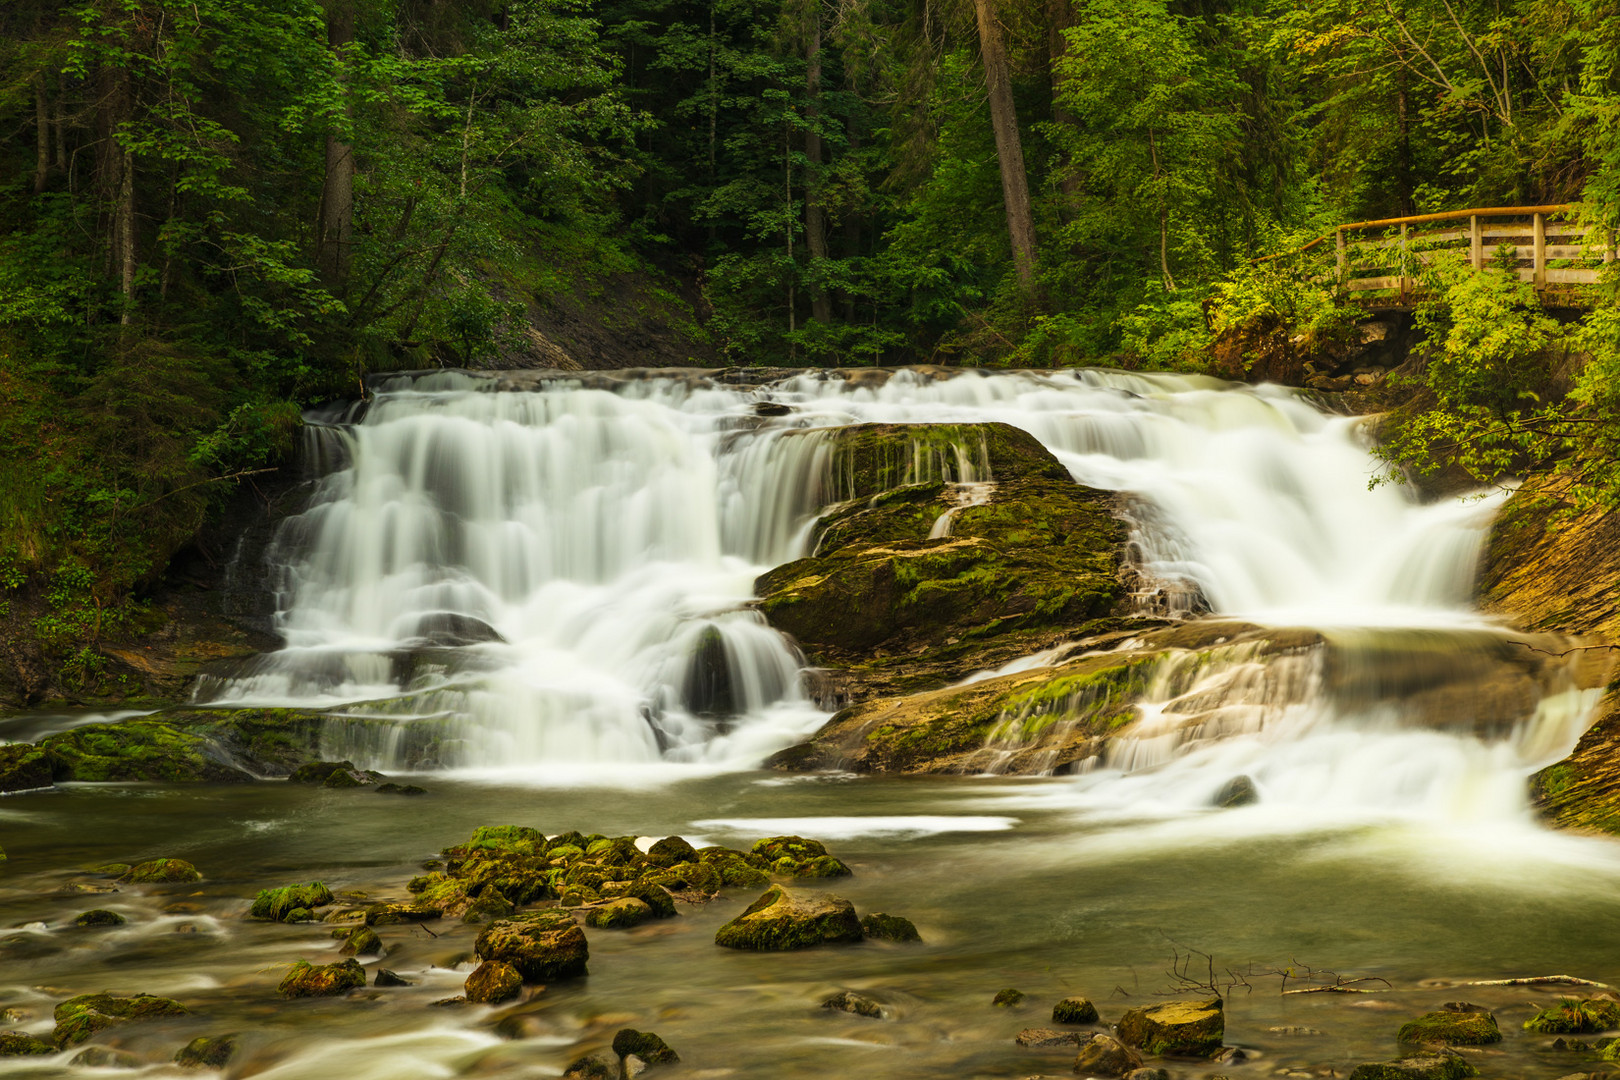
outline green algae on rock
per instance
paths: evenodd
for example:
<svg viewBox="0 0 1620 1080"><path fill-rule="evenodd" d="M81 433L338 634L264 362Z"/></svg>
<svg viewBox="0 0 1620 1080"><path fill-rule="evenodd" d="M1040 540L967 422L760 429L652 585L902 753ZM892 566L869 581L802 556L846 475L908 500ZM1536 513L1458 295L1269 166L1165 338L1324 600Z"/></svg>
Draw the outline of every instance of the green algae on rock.
<svg viewBox="0 0 1620 1080"><path fill-rule="evenodd" d="M340 950L340 956L375 956L381 954L383 946L380 938L371 927L363 925L346 932L342 931L337 932L343 935L345 943Z"/></svg>
<svg viewBox="0 0 1620 1080"><path fill-rule="evenodd" d="M82 913L73 920L73 925L77 927L92 928L107 927L123 925L127 923L126 918L119 914L105 909L94 909Z"/></svg>
<svg viewBox="0 0 1620 1080"><path fill-rule="evenodd" d="M909 919L880 912L872 912L861 918L862 933L868 938L886 940L902 943L921 942L922 938L915 926Z"/></svg>
<svg viewBox="0 0 1620 1080"><path fill-rule="evenodd" d="M851 991L843 991L824 999L821 1003L822 1009L879 1019L884 1017L882 1005L873 999Z"/></svg>
<svg viewBox="0 0 1620 1080"><path fill-rule="evenodd" d="M728 948L762 951L788 951L829 943L859 942L864 936L852 904L839 897L821 894L795 894L775 884L738 916L717 929L715 943Z"/></svg>
<svg viewBox="0 0 1620 1080"><path fill-rule="evenodd" d="M313 965L303 960L296 962L278 986L278 992L289 998L337 996L366 985L366 975L360 964L352 958L327 965Z"/></svg>
<svg viewBox="0 0 1620 1080"><path fill-rule="evenodd" d="M1142 1059L1135 1051L1114 1037L1104 1034L1096 1034L1081 1044L1076 1057L1073 1071L1081 1076L1102 1077L1121 1077L1142 1065Z"/></svg>
<svg viewBox="0 0 1620 1080"><path fill-rule="evenodd" d="M332 904L335 897L322 882L312 882L304 885L293 885L272 889L262 890L256 895L249 913L252 918L279 922L306 921L310 912L316 908ZM301 909L305 912L305 918L296 920L290 917L292 913Z"/></svg>
<svg viewBox="0 0 1620 1080"><path fill-rule="evenodd" d="M144 862L133 866L119 880L128 883L190 883L202 880L202 876L195 866L184 860L164 858Z"/></svg>
<svg viewBox="0 0 1620 1080"><path fill-rule="evenodd" d="M615 1034L612 1044L613 1052L621 1058L635 1056L650 1065L679 1063L680 1058L660 1036L650 1032L641 1032L634 1029L624 1028Z"/></svg>
<svg viewBox="0 0 1620 1080"><path fill-rule="evenodd" d="M1125 1011L1117 1026L1116 1033L1121 1042L1155 1055L1172 1055L1209 1058L1220 1050L1224 1036L1224 1012L1222 999L1216 997L1202 1000L1169 1002Z"/></svg>
<svg viewBox="0 0 1620 1080"><path fill-rule="evenodd" d="M1445 1010L1426 1014L1403 1025L1398 1031L1397 1038L1400 1043L1434 1046L1483 1045L1499 1042L1502 1038L1494 1016L1486 1011L1460 1011Z"/></svg>
<svg viewBox="0 0 1620 1080"><path fill-rule="evenodd" d="M992 1006L1012 1008L1021 1005L1026 996L1023 992L1015 988L1004 988L996 993L992 1001Z"/></svg>
<svg viewBox="0 0 1620 1080"><path fill-rule="evenodd" d="M498 960L509 964L519 972L525 981L539 983L586 975L589 947L585 935L566 911L550 910L517 916L492 922L480 933L475 944L476 954L483 960Z"/></svg>
<svg viewBox="0 0 1620 1080"><path fill-rule="evenodd" d="M51 1043L21 1032L8 1031L0 1033L0 1057L19 1056L33 1056L57 1053L57 1047Z"/></svg>
<svg viewBox="0 0 1620 1080"><path fill-rule="evenodd" d="M1071 996L1060 1001L1054 1005L1052 1013L1052 1022L1062 1024L1096 1024L1099 1020L1099 1014L1093 1002L1083 996Z"/></svg>
<svg viewBox="0 0 1620 1080"><path fill-rule="evenodd" d="M633 927L654 918L652 910L644 901L631 897L622 897L589 909L584 917L589 927L604 929L620 929Z"/></svg>

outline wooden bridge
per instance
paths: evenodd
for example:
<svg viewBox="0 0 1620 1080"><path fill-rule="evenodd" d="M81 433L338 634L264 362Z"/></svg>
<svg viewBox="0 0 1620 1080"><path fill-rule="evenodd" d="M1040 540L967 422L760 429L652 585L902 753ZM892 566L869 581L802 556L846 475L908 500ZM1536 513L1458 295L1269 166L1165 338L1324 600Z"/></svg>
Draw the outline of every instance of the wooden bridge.
<svg viewBox="0 0 1620 1080"><path fill-rule="evenodd" d="M1422 290L1416 274L1439 251L1463 252L1476 271L1488 265L1515 270L1521 280L1533 283L1545 302L1553 306L1591 306L1584 287L1597 283L1602 267L1616 261L1615 233L1592 229L1575 222L1575 206L1563 204L1542 206L1478 208L1345 224L1296 250L1254 260L1254 264L1292 262L1313 280L1334 282L1360 302L1375 307L1408 307ZM1326 264L1328 251L1334 252L1331 270Z"/></svg>

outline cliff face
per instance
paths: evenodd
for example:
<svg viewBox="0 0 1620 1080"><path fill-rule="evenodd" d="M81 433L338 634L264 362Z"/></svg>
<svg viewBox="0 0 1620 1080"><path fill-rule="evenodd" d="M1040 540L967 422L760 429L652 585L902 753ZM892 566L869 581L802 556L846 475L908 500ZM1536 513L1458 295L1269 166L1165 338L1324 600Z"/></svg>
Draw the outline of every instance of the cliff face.
<svg viewBox="0 0 1620 1080"><path fill-rule="evenodd" d="M1564 480L1548 476L1528 483L1512 497L1494 529L1480 578L1480 606L1508 616L1528 629L1569 634L1583 638L1591 663L1608 668L1607 689L1597 709L1597 718L1568 758L1537 773L1532 782L1536 805L1551 823L1562 827L1595 829L1620 835L1620 679L1614 676L1620 654L1620 513L1601 510L1578 512L1563 495Z"/></svg>

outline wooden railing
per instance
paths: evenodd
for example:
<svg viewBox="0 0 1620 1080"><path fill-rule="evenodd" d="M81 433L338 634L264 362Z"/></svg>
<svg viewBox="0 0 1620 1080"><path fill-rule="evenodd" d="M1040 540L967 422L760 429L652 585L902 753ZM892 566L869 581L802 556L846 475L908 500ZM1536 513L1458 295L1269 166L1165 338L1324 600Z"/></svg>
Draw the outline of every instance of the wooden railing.
<svg viewBox="0 0 1620 1080"><path fill-rule="evenodd" d="M1537 289L1559 292L1598 282L1601 267L1616 260L1615 234L1576 224L1572 205L1479 208L1345 224L1295 250L1252 261L1256 264L1297 259L1332 241L1335 247L1333 272L1312 274L1314 280L1333 279L1347 292L1360 293L1366 301L1408 303L1416 288L1415 273L1441 250L1465 251L1474 270L1493 265L1516 270L1521 280L1533 282Z"/></svg>

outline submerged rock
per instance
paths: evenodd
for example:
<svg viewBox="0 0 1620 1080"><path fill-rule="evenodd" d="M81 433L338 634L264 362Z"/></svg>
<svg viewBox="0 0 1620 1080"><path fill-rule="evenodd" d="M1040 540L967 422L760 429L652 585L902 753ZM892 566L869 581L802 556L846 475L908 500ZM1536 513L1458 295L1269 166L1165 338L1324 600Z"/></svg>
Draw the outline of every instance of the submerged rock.
<svg viewBox="0 0 1620 1080"><path fill-rule="evenodd" d="M175 859L157 859L135 865L118 880L129 883L187 883L200 881L202 876L195 866L183 860Z"/></svg>
<svg viewBox="0 0 1620 1080"><path fill-rule="evenodd" d="M883 1018L883 1007L876 1001L863 995L850 991L844 991L829 997L822 1001L821 1008L834 1011L839 1011L872 1018Z"/></svg>
<svg viewBox="0 0 1620 1080"><path fill-rule="evenodd" d="M1175 1001L1126 1011L1117 1025L1116 1032L1121 1042L1155 1055L1209 1057L1220 1051L1224 1032L1224 1013L1221 998L1195 1001Z"/></svg>
<svg viewBox="0 0 1620 1080"><path fill-rule="evenodd" d="M1241 775L1226 782L1216 794L1213 800L1214 805L1221 808L1233 808L1253 804L1259 802L1259 794L1252 779L1245 775Z"/></svg>
<svg viewBox="0 0 1620 1080"><path fill-rule="evenodd" d="M414 785L402 785L391 782L387 782L377 785L374 793L407 796L427 795L427 789Z"/></svg>
<svg viewBox="0 0 1620 1080"><path fill-rule="evenodd" d="M1500 1042L1502 1037L1494 1016L1486 1011L1455 1012L1450 1010L1429 1013L1405 1024L1399 1029L1397 1037L1400 1043L1434 1046L1471 1045L1483 1045Z"/></svg>
<svg viewBox="0 0 1620 1080"><path fill-rule="evenodd" d="M509 1000L522 992L523 978L516 968L502 961L486 961L471 973L465 981L465 998L470 1003L495 1004Z"/></svg>
<svg viewBox="0 0 1620 1080"><path fill-rule="evenodd" d="M372 982L373 987L390 988L406 987L415 986L413 982L407 980L391 970L378 968Z"/></svg>
<svg viewBox="0 0 1620 1080"><path fill-rule="evenodd" d="M123 925L127 923L126 918L115 912L103 909L95 909L81 913L73 921L73 925L77 927L107 927Z"/></svg>
<svg viewBox="0 0 1620 1080"><path fill-rule="evenodd" d="M340 950L340 955L353 957L380 955L383 949L381 939L370 927L362 925L345 934L345 943Z"/></svg>
<svg viewBox="0 0 1620 1080"><path fill-rule="evenodd" d="M654 1033L625 1028L615 1034L612 1044L613 1052L621 1058L638 1057L648 1065L673 1064L680 1060L675 1051L668 1046L663 1039Z"/></svg>
<svg viewBox="0 0 1620 1080"><path fill-rule="evenodd" d="M480 933L475 946L479 959L503 961L516 969L527 982L543 983L587 974L588 950L586 936L567 912L551 910L518 916L493 922Z"/></svg>
<svg viewBox="0 0 1620 1080"><path fill-rule="evenodd" d="M0 746L0 793L7 793L52 788L58 771L66 771L63 763L50 750L24 743Z"/></svg>
<svg viewBox="0 0 1620 1080"><path fill-rule="evenodd" d="M715 944L730 948L767 951L782 951L806 948L825 943L856 942L863 940L863 931L852 905L840 897L822 894L795 894L780 886L772 886L743 912L716 931Z"/></svg>
<svg viewBox="0 0 1620 1080"><path fill-rule="evenodd" d="M868 938L887 940L901 943L920 942L922 938L915 926L909 919L880 912L872 912L860 919L864 935Z"/></svg>
<svg viewBox="0 0 1620 1080"><path fill-rule="evenodd" d="M702 630L690 656L683 681L683 704L692 715L703 717L731 717L739 712L741 705L734 682L722 632L711 623Z"/></svg>
<svg viewBox="0 0 1620 1080"><path fill-rule="evenodd" d="M1459 1054L1451 1051L1421 1055L1390 1062L1360 1064L1350 1074L1348 1080L1458 1080L1479 1075L1478 1070Z"/></svg>
<svg viewBox="0 0 1620 1080"><path fill-rule="evenodd" d="M103 1046L90 1046L76 1054L71 1061L71 1065L87 1068L137 1069L144 1064L136 1055Z"/></svg>
<svg viewBox="0 0 1620 1080"><path fill-rule="evenodd" d="M619 1071L599 1056L591 1055L578 1059L570 1064L563 1074L563 1080L619 1080Z"/></svg>
<svg viewBox="0 0 1620 1080"><path fill-rule="evenodd" d="M220 1036L196 1038L176 1053L174 1062L184 1068L222 1068L229 1062L235 1051L235 1034L228 1034Z"/></svg>
<svg viewBox="0 0 1620 1080"><path fill-rule="evenodd" d="M1022 1031L1016 1036L1015 1041L1018 1045L1034 1049L1045 1049L1076 1046L1080 1042L1081 1036L1073 1032L1060 1032L1052 1029L1030 1028Z"/></svg>
<svg viewBox="0 0 1620 1080"><path fill-rule="evenodd" d="M634 927L654 917L652 910L644 901L631 897L622 897L589 909L585 917L586 925L594 928L613 929Z"/></svg>
<svg viewBox="0 0 1620 1080"><path fill-rule="evenodd" d="M83 1042L96 1032L120 1024L188 1014L189 1010L175 1000L144 994L123 998L105 993L76 996L59 1004L54 1009L55 1028L54 1041L57 1047L64 1049Z"/></svg>
<svg viewBox="0 0 1620 1080"><path fill-rule="evenodd" d="M305 885L294 885L260 891L255 897L249 915L253 918L282 922L307 921L309 914L313 909L332 904L334 896L322 882L313 882ZM301 909L305 912L305 917L301 919L292 918L293 913Z"/></svg>
<svg viewBox="0 0 1620 1080"><path fill-rule="evenodd" d="M365 971L355 959L347 959L330 965L312 965L306 961L298 960L277 987L282 995L289 998L337 996L366 985Z"/></svg>
<svg viewBox="0 0 1620 1080"><path fill-rule="evenodd" d="M1026 996L1023 992L1015 988L1004 988L996 993L992 1002L993 1006L1000 1007L1015 1007L1021 1004Z"/></svg>
<svg viewBox="0 0 1620 1080"><path fill-rule="evenodd" d="M1082 996L1070 996L1053 1005L1052 1022L1062 1024L1096 1024L1100 1017L1095 1006L1089 999Z"/></svg>
<svg viewBox="0 0 1620 1080"><path fill-rule="evenodd" d="M1121 1077L1142 1065L1142 1060L1137 1053L1113 1037L1105 1034L1095 1034L1081 1044L1075 1060L1073 1071L1083 1076L1114 1078Z"/></svg>
<svg viewBox="0 0 1620 1080"><path fill-rule="evenodd" d="M304 763L293 770L287 778L288 783L311 785L321 785L336 771L354 771L356 767L351 761L330 761L318 760Z"/></svg>

